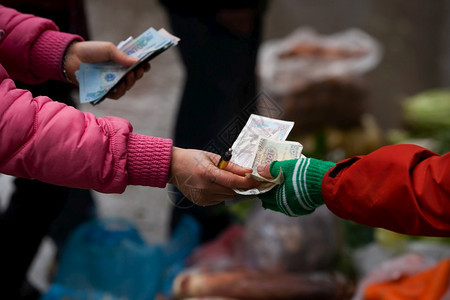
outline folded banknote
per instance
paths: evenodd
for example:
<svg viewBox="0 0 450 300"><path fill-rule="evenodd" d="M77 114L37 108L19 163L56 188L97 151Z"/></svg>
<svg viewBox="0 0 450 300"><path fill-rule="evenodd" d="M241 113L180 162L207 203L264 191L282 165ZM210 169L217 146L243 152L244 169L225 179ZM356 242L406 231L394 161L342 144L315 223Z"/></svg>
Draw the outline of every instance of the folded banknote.
<svg viewBox="0 0 450 300"><path fill-rule="evenodd" d="M282 171L276 179L268 179L260 176L257 171L258 166L264 164L269 164L273 161L281 161L301 158L303 146L299 143L294 141L285 141L294 125L294 122L276 119L252 114L236 140L232 145L233 155L230 161L244 167L250 168L254 171L245 175L261 182L261 185L257 188L247 190L235 189L236 193L246 196L254 196L269 191L277 185L283 183L283 176Z"/></svg>

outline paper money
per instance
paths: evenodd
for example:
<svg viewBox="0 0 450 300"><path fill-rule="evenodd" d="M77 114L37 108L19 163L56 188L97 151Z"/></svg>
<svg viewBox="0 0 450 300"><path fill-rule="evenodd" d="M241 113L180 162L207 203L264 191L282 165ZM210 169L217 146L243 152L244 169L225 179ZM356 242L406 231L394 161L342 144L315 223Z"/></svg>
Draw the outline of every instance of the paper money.
<svg viewBox="0 0 450 300"><path fill-rule="evenodd" d="M95 101L100 99L107 94L118 81L127 69L112 63L86 64L82 63L80 66L80 72L77 77L79 83L80 99L80 103L85 103Z"/></svg>
<svg viewBox="0 0 450 300"><path fill-rule="evenodd" d="M257 171L258 166L263 165L270 165L271 162L276 161L282 161L300 158L303 147L300 143L292 141L278 141L261 137L259 138L258 145L258 149L254 159L252 168L254 172L250 174L250 177L260 181L275 183L280 184L280 180L275 179L273 180L269 180L260 176Z"/></svg>
<svg viewBox="0 0 450 300"><path fill-rule="evenodd" d="M232 162L244 167L252 168L254 159L258 148L258 142L260 137L270 138L271 139L280 141L284 141L294 126L294 122L275 119L253 114L252 114L236 140L232 145L233 153Z"/></svg>
<svg viewBox="0 0 450 300"><path fill-rule="evenodd" d="M254 114L252 114L236 140L232 145L233 155L231 162L247 168L251 168L253 172L245 175L261 182L262 182L258 188L247 190L235 189L234 191L240 195L233 200L227 201L227 204L233 204L251 198L256 195L267 192L278 184L282 183L283 178L282 171L276 179L268 179L260 176L257 171L257 167L261 164L268 164L276 160L281 161L300 157L303 146L297 142L285 141L294 125L294 122L275 119Z"/></svg>
<svg viewBox="0 0 450 300"><path fill-rule="evenodd" d="M256 195L270 191L274 187L278 184L282 184L284 179L281 170L277 178L269 179L263 177L258 174L257 169L258 165L264 165L269 164L274 161L282 161L300 158L303 147L300 143L291 141L281 141L270 139L263 137L259 137L258 144L252 167L253 172L246 175L263 183L257 188L246 190L235 189L236 192L242 195Z"/></svg>
<svg viewBox="0 0 450 300"><path fill-rule="evenodd" d="M122 78L131 71L178 43L179 39L169 33L164 29L157 31L152 26L134 40L131 36L126 40L119 43L118 48L131 56L140 60L131 67L125 67L113 62L108 62L95 64L81 63L80 68L75 74L79 83L80 101L82 103L90 102L95 105L101 102L111 90L115 88Z"/></svg>

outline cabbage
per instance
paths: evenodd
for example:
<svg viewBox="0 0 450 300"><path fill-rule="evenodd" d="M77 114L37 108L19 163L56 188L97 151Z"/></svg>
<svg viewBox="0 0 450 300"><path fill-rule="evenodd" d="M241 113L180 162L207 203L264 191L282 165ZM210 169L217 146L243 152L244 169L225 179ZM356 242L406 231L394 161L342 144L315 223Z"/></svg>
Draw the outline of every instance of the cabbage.
<svg viewBox="0 0 450 300"><path fill-rule="evenodd" d="M403 119L412 137L424 139L424 138L433 140L438 146L432 150L442 154L450 151L450 89L434 89L423 92L405 100L402 104L403 112Z"/></svg>
<svg viewBox="0 0 450 300"><path fill-rule="evenodd" d="M450 89L434 89L423 92L405 100L402 104L404 122L408 127L417 132L427 133L436 132L450 129Z"/></svg>

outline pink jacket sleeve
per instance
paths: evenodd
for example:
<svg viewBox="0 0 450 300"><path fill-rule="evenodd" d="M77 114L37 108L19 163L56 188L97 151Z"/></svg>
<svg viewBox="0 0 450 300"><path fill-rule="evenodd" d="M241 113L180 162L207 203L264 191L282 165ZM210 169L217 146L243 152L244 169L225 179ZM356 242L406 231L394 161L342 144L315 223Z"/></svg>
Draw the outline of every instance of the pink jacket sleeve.
<svg viewBox="0 0 450 300"><path fill-rule="evenodd" d="M48 20L20 14L13 10L0 6L0 30L3 30L3 36L0 40L0 79L0 172L18 177L33 178L54 184L89 189L110 193L119 193L124 191L127 185L140 185L164 187L168 178L172 144L171 140L140 135L132 132L132 127L128 121L115 117L97 118L93 115L51 100L47 97L34 97L27 91L17 89L3 66L10 66L15 77L35 83L52 78L63 80L61 69L61 62L65 48L75 37L55 31L56 27ZM18 41L17 45L10 41Z"/></svg>
<svg viewBox="0 0 450 300"><path fill-rule="evenodd" d="M22 14L13 9L7 8L0 5L0 61L3 67L7 70L9 75L13 78L29 84L36 84L41 83L49 79L64 80L62 72L62 62L65 50L70 43L76 40L83 40L80 36L64 33L57 32L58 28L51 20L41 18L27 14Z"/></svg>

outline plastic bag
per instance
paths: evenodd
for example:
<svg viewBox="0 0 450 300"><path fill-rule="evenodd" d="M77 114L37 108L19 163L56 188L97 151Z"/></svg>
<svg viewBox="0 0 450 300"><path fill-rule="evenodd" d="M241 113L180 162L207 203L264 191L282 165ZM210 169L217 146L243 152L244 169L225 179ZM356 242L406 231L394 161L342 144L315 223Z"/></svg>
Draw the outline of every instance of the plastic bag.
<svg viewBox="0 0 450 300"><path fill-rule="evenodd" d="M166 297L170 297L172 293L172 285L174 280L178 274L185 270L187 266L186 260L201 243L201 225L191 216L187 214L182 217L169 240L163 247L165 266L162 275L159 293Z"/></svg>
<svg viewBox="0 0 450 300"><path fill-rule="evenodd" d="M258 59L258 72L263 88L275 94L285 94L300 90L313 81L339 77L351 77L358 76L374 68L380 61L382 54L381 47L377 41L364 32L356 28L329 35L320 35L310 28L299 28L284 39L267 41L261 47Z"/></svg>
<svg viewBox="0 0 450 300"><path fill-rule="evenodd" d="M62 299L76 300L81 299L132 299L153 299L158 290L165 261L163 251L160 246L150 246L145 243L134 226L125 219L113 218L94 220L81 225L70 237L62 253L56 277L48 292L43 296L43 300Z"/></svg>
<svg viewBox="0 0 450 300"><path fill-rule="evenodd" d="M269 271L308 272L306 271L330 270L340 254L342 242L342 228L337 217L330 212L326 207L322 205L313 214L296 218L290 218L280 213L266 210L261 207L256 207L249 216L245 225L244 247L246 264L253 268Z"/></svg>
<svg viewBox="0 0 450 300"><path fill-rule="evenodd" d="M450 259L444 259L438 263L432 261L417 253L411 253L394 258L383 263L362 280L359 283L352 300L371 300L396 299L423 299L426 295L426 299L446 299L450 292Z"/></svg>
<svg viewBox="0 0 450 300"><path fill-rule="evenodd" d="M221 270L243 267L243 256L244 250L242 240L243 242L244 228L240 225L234 224L225 229L218 237L196 248L186 260L186 264L190 267L210 269Z"/></svg>
<svg viewBox="0 0 450 300"><path fill-rule="evenodd" d="M320 35L310 28L299 28L284 39L268 41L262 45L259 53L257 73L259 77L261 88L267 93L268 97L258 97L258 109L262 115L294 121L296 125L291 133L291 137L298 137L325 128L337 128L346 130L360 127L367 106L366 102L368 91L362 75L376 66L381 58L381 46L371 37L359 29L352 29L329 35Z"/></svg>

